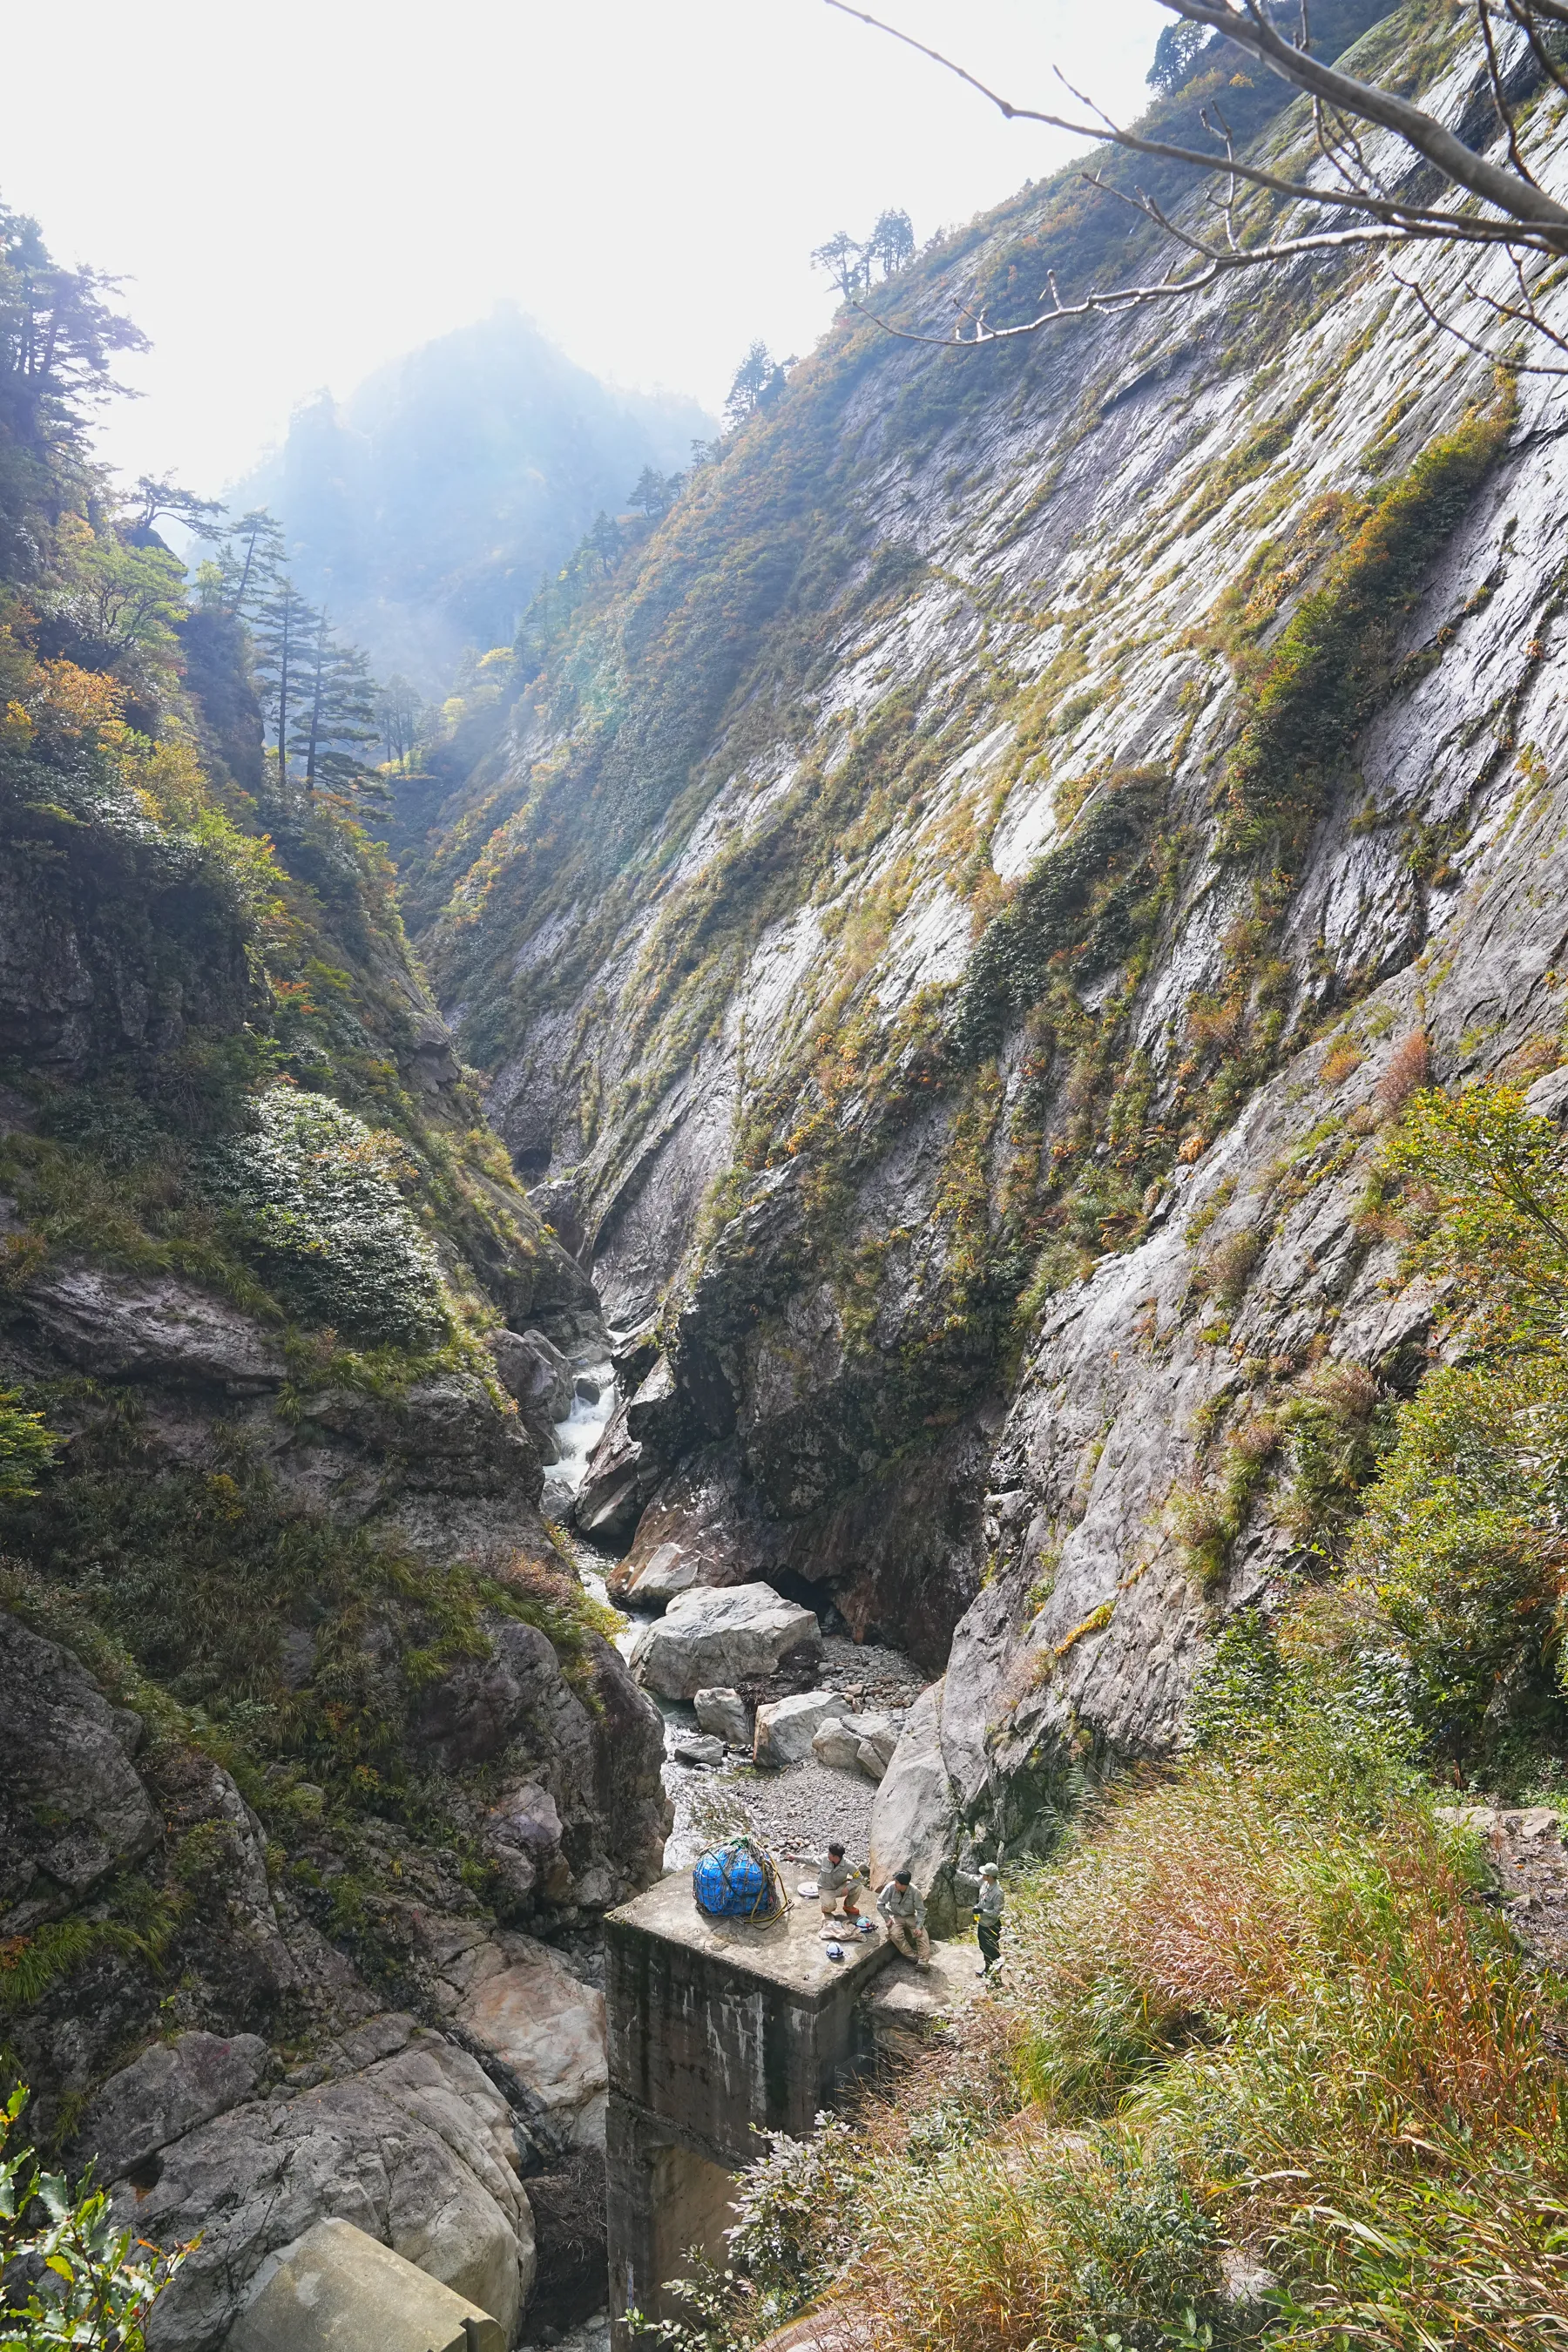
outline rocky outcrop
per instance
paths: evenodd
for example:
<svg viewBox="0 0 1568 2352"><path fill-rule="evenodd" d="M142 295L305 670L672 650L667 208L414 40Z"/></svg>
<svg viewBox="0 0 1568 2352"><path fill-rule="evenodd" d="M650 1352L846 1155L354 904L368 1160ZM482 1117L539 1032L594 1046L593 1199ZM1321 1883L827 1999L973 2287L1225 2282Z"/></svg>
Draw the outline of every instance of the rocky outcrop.
<svg viewBox="0 0 1568 2352"><path fill-rule="evenodd" d="M543 2151L557 2158L575 2147L603 2148L607 2086L605 2005L602 1993L575 1977L550 1949L525 1936L503 1929L488 1936L457 1924L428 1927L425 1935L439 1973L438 1998L457 2034L485 2058L529 2118L531 2133Z"/></svg>
<svg viewBox="0 0 1568 2352"><path fill-rule="evenodd" d="M0 1614L0 1934L17 1936L71 1909L110 1874L147 1856L163 1836L163 1824L132 1761L145 1727L134 1712L111 1707L70 1653L32 1633L10 1615Z"/></svg>
<svg viewBox="0 0 1568 2352"><path fill-rule="evenodd" d="M572 1410L574 1390L573 1374L566 1358L542 1333L502 1331L490 1335L489 1345L501 1384L514 1400L542 1463L549 1466L560 1460L560 1448L554 1435L554 1425L565 1420Z"/></svg>
<svg viewBox="0 0 1568 2352"><path fill-rule="evenodd" d="M171 1277L136 1280L87 1265L52 1269L28 1286L26 1306L47 1339L73 1365L98 1377L209 1385L234 1395L279 1387L287 1374L284 1354L277 1339L231 1306Z"/></svg>
<svg viewBox="0 0 1568 2352"><path fill-rule="evenodd" d="M251 2097L269 2060L267 2043L252 2033L226 2038L188 2031L165 2042L157 2042L100 2086L82 2115L79 2134L81 2145L91 2152L95 2179L109 2185L145 2169L151 2159L174 2141Z"/></svg>
<svg viewBox="0 0 1568 2352"><path fill-rule="evenodd" d="M166 2146L139 2177L117 2192L115 2205L143 2236L163 2244L201 2240L156 2309L149 2333L151 2352L216 2352L264 2262L328 2216L348 2221L494 2315L510 2343L534 2274L531 2220L518 2173L509 2109L474 2059L435 2034L413 2033L400 2051L352 2077L288 2098L239 2105Z"/></svg>
<svg viewBox="0 0 1568 2352"><path fill-rule="evenodd" d="M575 1685L548 1636L531 1624L498 1615L487 1621L489 1654L458 1666L421 1695L413 1729L421 1754L447 1773L480 1768L500 1785L482 1816L481 1840L506 1892L512 1916L530 1916L542 1905L572 1905L603 1911L658 1876L669 1813L661 1781L662 1719L614 1648L599 1635L586 1636Z"/></svg>

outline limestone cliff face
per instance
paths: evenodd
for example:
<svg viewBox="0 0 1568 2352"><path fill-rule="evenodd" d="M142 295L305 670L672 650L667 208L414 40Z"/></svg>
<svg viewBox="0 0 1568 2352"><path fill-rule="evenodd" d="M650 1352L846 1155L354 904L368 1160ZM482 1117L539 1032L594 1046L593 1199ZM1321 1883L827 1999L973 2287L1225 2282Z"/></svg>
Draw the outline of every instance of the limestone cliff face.
<svg viewBox="0 0 1568 2352"><path fill-rule="evenodd" d="M1379 1121L1424 1054L1444 1084L1491 1069L1559 1034L1563 913L1563 544L1568 410L1550 376L1507 384L1427 322L1382 264L1361 261L957 355L842 323L556 647L517 707L508 780L452 803L428 857L450 895L426 941L442 995L521 1171L573 1189L601 1298L640 1380L584 1507L616 1548L689 1547L713 1580L798 1572L832 1589L858 1632L881 1625L946 1672L884 1785L879 1845L921 1848L935 1886L973 1836L1026 1843L1097 1751L1165 1752L1224 1613L1264 1591L1292 1543L1269 1502L1289 1464L1266 1460L1236 1528L1211 1525L1232 1446L1324 1358L1405 1389L1420 1376L1433 1307L1361 1208ZM900 319L941 333L953 297L1000 300L1069 234L1047 190L925 265L900 297ZM1427 102L1468 121L1483 97L1475 58L1415 10L1377 27L1368 64L1426 79ZM1422 263L1431 299L1476 319L1457 262ZM1532 127L1542 177L1568 177L1561 129L1542 104Z"/></svg>

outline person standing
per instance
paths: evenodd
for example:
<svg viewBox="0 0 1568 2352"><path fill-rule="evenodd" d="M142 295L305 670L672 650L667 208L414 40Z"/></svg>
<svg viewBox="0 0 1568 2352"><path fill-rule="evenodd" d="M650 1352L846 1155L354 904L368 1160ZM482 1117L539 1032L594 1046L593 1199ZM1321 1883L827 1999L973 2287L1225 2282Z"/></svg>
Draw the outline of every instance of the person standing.
<svg viewBox="0 0 1568 2352"><path fill-rule="evenodd" d="M887 1923L889 1942L904 1956L915 1961L921 1972L930 1970L931 1948L923 1900L912 1885L911 1873L907 1869L898 1872L881 1891L877 1905Z"/></svg>
<svg viewBox="0 0 1568 2352"><path fill-rule="evenodd" d="M829 1921L841 1912L843 1916L858 1927L861 1916L857 1905L857 1895L862 1882L860 1870L846 1861L844 1844L835 1841L828 1845L826 1857L818 1866L818 1892L824 1921Z"/></svg>
<svg viewBox="0 0 1568 2352"><path fill-rule="evenodd" d="M1005 1895L1000 1881L998 1864L988 1861L981 1866L979 1889L974 1916L982 1964L977 1973L984 1979L1000 1961L1001 1922L1005 1907Z"/></svg>

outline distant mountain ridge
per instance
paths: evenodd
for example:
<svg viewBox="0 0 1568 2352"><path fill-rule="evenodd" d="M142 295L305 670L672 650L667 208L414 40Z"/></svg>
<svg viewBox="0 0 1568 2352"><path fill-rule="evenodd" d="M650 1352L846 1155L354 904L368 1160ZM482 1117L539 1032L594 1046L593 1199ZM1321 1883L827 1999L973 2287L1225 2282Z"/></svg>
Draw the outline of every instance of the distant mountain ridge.
<svg viewBox="0 0 1568 2352"><path fill-rule="evenodd" d="M601 509L618 509L645 465L666 472L686 465L692 438L711 436L715 424L693 399L614 390L566 358L515 305L500 305L485 320L432 341L377 370L342 404L324 392L295 412L286 440L228 493L235 510L266 504L285 525L294 581L310 599L328 606L341 633L366 646L381 676L401 670L430 696L444 691L462 648L508 643L538 582L569 555Z"/></svg>

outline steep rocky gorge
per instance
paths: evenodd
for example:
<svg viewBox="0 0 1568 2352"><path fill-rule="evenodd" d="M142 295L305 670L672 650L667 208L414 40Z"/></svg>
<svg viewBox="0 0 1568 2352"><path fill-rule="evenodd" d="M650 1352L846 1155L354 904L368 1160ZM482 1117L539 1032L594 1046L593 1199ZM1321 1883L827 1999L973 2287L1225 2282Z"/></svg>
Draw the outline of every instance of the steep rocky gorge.
<svg viewBox="0 0 1568 2352"><path fill-rule="evenodd" d="M831 1594L857 1634L892 1631L941 1681L914 1713L878 1801L879 1856L909 1855L939 1901L976 1853L1041 1843L1087 1769L1174 1748L1195 1671L1226 1616L1268 1592L1300 1551L1278 1415L1342 1367L1343 1394L1408 1394L1428 1360L1436 1301L1380 1228L1372 1170L1380 1123L1418 1079L1523 1070L1551 1109L1562 1029L1563 394L1551 374L1508 375L1435 327L1394 280L1415 266L1432 304L1479 330L1470 265L1433 251L1415 264L1342 260L969 352L931 349L847 319L540 657L500 750L446 809L413 885L426 959L519 1171L576 1224L632 1390L589 1477L579 1520L635 1571L662 1546L694 1558L704 1581L802 1580ZM1044 274L1101 266L1092 204L1071 183L1037 189L927 258L898 295L900 322L940 337L957 299L1006 320ZM1478 135L1489 100L1458 12L1415 6L1376 25L1360 55ZM1562 108L1537 93L1529 135L1543 179L1563 182ZM1307 135L1298 109L1260 134L1287 154Z"/></svg>

